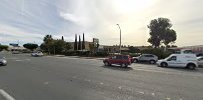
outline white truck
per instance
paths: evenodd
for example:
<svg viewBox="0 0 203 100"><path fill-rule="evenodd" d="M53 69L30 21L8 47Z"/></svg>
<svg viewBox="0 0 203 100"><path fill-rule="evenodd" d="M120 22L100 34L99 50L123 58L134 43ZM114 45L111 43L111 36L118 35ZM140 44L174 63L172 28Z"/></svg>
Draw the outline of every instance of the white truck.
<svg viewBox="0 0 203 100"><path fill-rule="evenodd" d="M198 63L196 55L190 52L188 51L190 50L180 50L182 51L178 54L173 54L168 57L164 59L159 60L157 61L157 65L163 67L180 67L185 68L194 69L198 67Z"/></svg>

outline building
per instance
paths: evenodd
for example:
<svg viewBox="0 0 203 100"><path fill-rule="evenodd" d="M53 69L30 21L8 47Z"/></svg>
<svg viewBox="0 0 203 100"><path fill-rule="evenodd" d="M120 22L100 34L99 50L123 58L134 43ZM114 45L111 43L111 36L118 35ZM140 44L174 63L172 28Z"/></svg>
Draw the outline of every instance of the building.
<svg viewBox="0 0 203 100"><path fill-rule="evenodd" d="M93 44L93 42L91 42L85 41L85 49L83 50L88 51L90 51L91 47L90 49L90 44ZM70 43L72 48L69 50L74 51L74 46L75 42L68 42ZM78 44L78 43L77 42L77 44Z"/></svg>
<svg viewBox="0 0 203 100"><path fill-rule="evenodd" d="M203 54L203 45L196 45L194 46L187 46L181 47L169 48L169 50L174 50L172 51L176 50L175 51L183 49L188 49L192 50L195 54Z"/></svg>
<svg viewBox="0 0 203 100"><path fill-rule="evenodd" d="M197 45L195 46L190 46L180 47L180 49L191 49L194 53L199 54L203 54L203 45Z"/></svg>
<svg viewBox="0 0 203 100"><path fill-rule="evenodd" d="M100 45L98 49L98 51L102 52L105 51L103 52L114 53L119 53L120 51L120 46L115 46L114 44L114 46ZM127 47L122 46L121 49L122 53L123 52L129 51L129 48Z"/></svg>
<svg viewBox="0 0 203 100"><path fill-rule="evenodd" d="M23 47L18 45L19 44L10 43L8 47L8 50L11 51L21 51L27 49Z"/></svg>

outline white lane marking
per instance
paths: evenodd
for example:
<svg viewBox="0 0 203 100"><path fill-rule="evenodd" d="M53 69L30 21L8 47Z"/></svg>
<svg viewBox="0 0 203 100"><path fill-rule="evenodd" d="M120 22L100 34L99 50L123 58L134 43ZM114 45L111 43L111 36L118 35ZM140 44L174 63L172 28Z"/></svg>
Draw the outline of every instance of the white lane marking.
<svg viewBox="0 0 203 100"><path fill-rule="evenodd" d="M84 79L84 81L90 82L92 81L88 79Z"/></svg>
<svg viewBox="0 0 203 100"><path fill-rule="evenodd" d="M24 61L22 60L14 60L20 62L20 61Z"/></svg>
<svg viewBox="0 0 203 100"><path fill-rule="evenodd" d="M17 58L5 58L8 59L12 59L10 60L15 59L19 59Z"/></svg>
<svg viewBox="0 0 203 100"><path fill-rule="evenodd" d="M74 78L74 79L78 77L76 76L71 77Z"/></svg>
<svg viewBox="0 0 203 100"><path fill-rule="evenodd" d="M25 61L31 61L31 59L25 59L23 60L14 60L18 62Z"/></svg>
<svg viewBox="0 0 203 100"><path fill-rule="evenodd" d="M49 82L45 82L42 84L47 85L49 84Z"/></svg>
<svg viewBox="0 0 203 100"><path fill-rule="evenodd" d="M146 94L144 92L140 91L137 93L144 94Z"/></svg>
<svg viewBox="0 0 203 100"><path fill-rule="evenodd" d="M100 85L101 85L105 84L101 82Z"/></svg>
<svg viewBox="0 0 203 100"><path fill-rule="evenodd" d="M172 100L169 98L165 98L165 100Z"/></svg>
<svg viewBox="0 0 203 100"><path fill-rule="evenodd" d="M32 59L26 59L24 60L30 61Z"/></svg>
<svg viewBox="0 0 203 100"><path fill-rule="evenodd" d="M152 96L155 96L155 93L151 93Z"/></svg>
<svg viewBox="0 0 203 100"><path fill-rule="evenodd" d="M0 94L7 100L15 100L15 99L2 89L0 89Z"/></svg>
<svg viewBox="0 0 203 100"><path fill-rule="evenodd" d="M122 89L122 87L120 86L117 88Z"/></svg>
<svg viewBox="0 0 203 100"><path fill-rule="evenodd" d="M179 100L183 100L181 97Z"/></svg>

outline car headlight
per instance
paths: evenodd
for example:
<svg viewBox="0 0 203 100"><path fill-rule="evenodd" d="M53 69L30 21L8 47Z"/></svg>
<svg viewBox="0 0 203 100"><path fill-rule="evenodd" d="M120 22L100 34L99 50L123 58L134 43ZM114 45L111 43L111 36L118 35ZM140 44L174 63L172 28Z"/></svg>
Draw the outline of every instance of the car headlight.
<svg viewBox="0 0 203 100"><path fill-rule="evenodd" d="M2 61L3 63L7 63L7 61L5 60Z"/></svg>

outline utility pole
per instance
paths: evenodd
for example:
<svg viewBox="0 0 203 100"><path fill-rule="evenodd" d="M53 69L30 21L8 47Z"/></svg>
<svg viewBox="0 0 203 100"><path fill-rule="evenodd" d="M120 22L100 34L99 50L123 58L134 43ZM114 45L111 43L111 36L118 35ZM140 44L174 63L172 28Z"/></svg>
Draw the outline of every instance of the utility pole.
<svg viewBox="0 0 203 100"><path fill-rule="evenodd" d="M120 45L119 43L120 49L120 55L121 53L121 29L119 24L117 24L118 27L120 31Z"/></svg>

